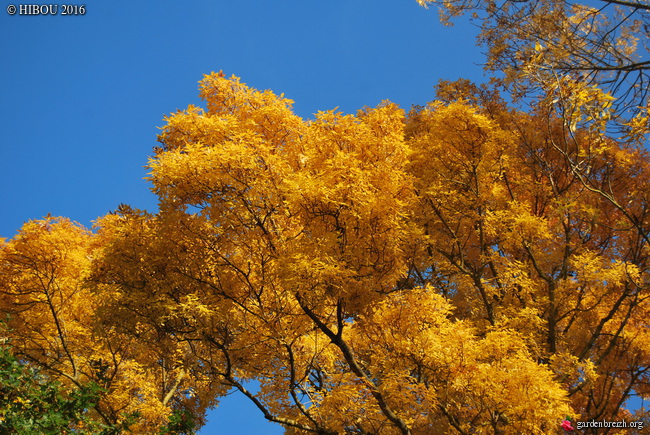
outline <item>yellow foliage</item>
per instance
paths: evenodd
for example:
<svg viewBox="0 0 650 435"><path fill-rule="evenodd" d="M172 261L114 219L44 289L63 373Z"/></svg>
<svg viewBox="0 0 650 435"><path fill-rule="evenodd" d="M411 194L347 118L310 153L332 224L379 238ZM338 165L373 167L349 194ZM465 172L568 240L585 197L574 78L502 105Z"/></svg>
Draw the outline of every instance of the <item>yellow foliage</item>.
<svg viewBox="0 0 650 435"><path fill-rule="evenodd" d="M27 222L15 238L5 244L0 252L0 311L9 317L3 334L17 356L38 367L51 377L70 387L78 386L93 380L106 390L95 410L97 420L110 423L125 421L133 413L141 416L131 428L134 433L149 433L164 423L170 410L160 399L159 378L151 369L136 361L139 355L133 338L118 336L112 329L95 323L99 302L98 296L83 284L89 273L91 262L96 252L95 238L89 231L66 219L49 217L42 220ZM143 361L148 366L152 361Z"/></svg>
<svg viewBox="0 0 650 435"><path fill-rule="evenodd" d="M107 390L96 412L118 421L134 411L142 415L133 431L153 434L172 410L188 409L197 419L226 392L235 389L253 401L269 420L284 425L288 434L320 433L425 434L469 433L554 434L565 416L616 419L630 415L621 405L632 389L648 394L646 369L650 360L647 324L650 159L646 153L578 124L569 132L564 119L541 109L529 114L507 108L496 92L464 82L440 84L440 100L407 114L389 102L348 115L327 110L306 121L292 113L290 101L269 91L260 92L220 73L206 76L200 86L206 109L193 106L169 116L160 136L161 146L150 162L150 179L161 206L156 214L124 207L98 220L95 234L60 218L29 223L0 249L0 306L12 316L9 326L19 352L72 384L87 379L104 380ZM582 108L585 99L604 110L609 98L596 89L577 85L570 103ZM257 381L261 390L250 392L246 382Z"/></svg>

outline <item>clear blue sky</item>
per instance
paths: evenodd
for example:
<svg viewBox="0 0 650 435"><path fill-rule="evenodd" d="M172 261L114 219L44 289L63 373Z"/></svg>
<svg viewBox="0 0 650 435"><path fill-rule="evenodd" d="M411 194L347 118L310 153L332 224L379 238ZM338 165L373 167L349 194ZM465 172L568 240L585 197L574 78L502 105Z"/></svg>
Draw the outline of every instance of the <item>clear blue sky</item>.
<svg viewBox="0 0 650 435"><path fill-rule="evenodd" d="M480 50L474 46L475 28L465 24L447 28L438 23L436 11L420 8L415 0L237 1L206 0L86 1L85 16L52 16L10 16L5 10L12 1L3 0L0 12L0 127L0 205L0 236L11 238L25 221L50 214L68 217L87 226L122 203L154 211L157 203L142 177L164 115L199 102L197 85L203 74L221 70L241 77L244 82L259 89L271 89L294 100L296 112L307 119L320 110L338 109L350 113L388 98L406 109L433 100L433 87L439 79L467 78L482 81ZM209 415L209 422L201 434L281 434L281 427L265 422L259 411L232 395Z"/></svg>

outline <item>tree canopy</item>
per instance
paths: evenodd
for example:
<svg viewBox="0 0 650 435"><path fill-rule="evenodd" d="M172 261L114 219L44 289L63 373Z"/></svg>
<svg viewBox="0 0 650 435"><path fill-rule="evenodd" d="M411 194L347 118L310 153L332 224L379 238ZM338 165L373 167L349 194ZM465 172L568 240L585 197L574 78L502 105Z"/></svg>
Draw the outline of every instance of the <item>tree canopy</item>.
<svg viewBox="0 0 650 435"><path fill-rule="evenodd" d="M643 106L625 119L609 81L596 68L588 81L572 82L571 71L559 63L541 96L528 101L527 110L506 104L496 85L477 86L464 80L439 83L436 101L406 112L388 101L352 115L327 110L306 121L293 113L291 101L270 91L258 91L223 73L206 74L199 86L205 108L193 106L168 116L149 166L149 179L160 202L156 213L124 206L98 220L92 232L62 217L27 222L16 237L3 243L0 250L0 310L8 316L4 337L11 339L13 355L73 390L92 382L102 388L87 415L104 425L127 424L132 433L190 433L221 396L233 390L248 397L268 420L284 425L287 434L544 434L560 432L564 420L648 420L645 411L628 408L631 395L650 395L649 267L650 239L650 157L642 146L647 130ZM484 5L496 20L495 3L444 3L450 14ZM492 49L489 66L516 75L501 64L496 40L489 32L483 38ZM629 129L623 134L607 134L612 120ZM525 74L550 71L531 60ZM544 3L535 3L535 12L551 16ZM507 3L499 11L532 6ZM259 392L248 390L250 380L260 384Z"/></svg>
<svg viewBox="0 0 650 435"><path fill-rule="evenodd" d="M446 0L417 0L422 5L438 5L443 22L451 24L455 18L467 13L481 30L477 41L487 49L486 70L495 73L502 73L501 77L516 96L536 90L547 90L553 86L569 86L562 81L567 78L586 87L596 87L616 97L614 104L620 114L627 114L626 119L642 111L647 124L648 94L650 63L648 37L650 30L650 3L646 0L598 0L587 2L564 0Z"/></svg>

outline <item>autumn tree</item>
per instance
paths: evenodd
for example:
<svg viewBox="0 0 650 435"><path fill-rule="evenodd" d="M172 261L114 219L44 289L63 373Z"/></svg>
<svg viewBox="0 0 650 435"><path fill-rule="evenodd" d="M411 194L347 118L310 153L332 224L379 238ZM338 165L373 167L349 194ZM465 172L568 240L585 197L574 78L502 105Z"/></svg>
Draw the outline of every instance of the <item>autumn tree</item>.
<svg viewBox="0 0 650 435"><path fill-rule="evenodd" d="M412 113L408 133L414 149L414 169L427 176L418 176L424 198L418 215L427 234L425 263L414 265L410 273L420 283L434 283L451 297L459 311L489 329L498 324L526 335L539 361L553 369L583 420L627 418L624 404L632 392L648 395L647 325L648 233L648 154L643 150L622 144L590 130L566 131L563 118L549 118L546 110L529 115L509 110L490 99L485 108L467 108L466 101L478 102L490 94L462 83L444 85L441 90L447 104L437 103ZM584 166L577 172L571 163L579 159Z"/></svg>
<svg viewBox="0 0 650 435"><path fill-rule="evenodd" d="M171 399L180 384L180 374L157 367L159 357L146 348L132 336L118 335L112 327L99 322L98 311L103 295L91 292L84 284L97 248L97 238L89 231L67 219L48 217L42 220L27 222L15 238L0 245L0 311L6 319L0 332L3 340L11 343L11 357L25 364L25 370L36 370L42 377L60 385L59 389L45 391L54 399L60 391L63 403L85 403L89 410L82 416L88 427L128 427L133 431L141 433L155 433L157 429L166 425L169 417L177 408ZM14 412L17 408L9 406L3 416L5 421L16 421L20 416ZM94 399L89 401L86 393L90 385L96 386ZM38 409L35 401L30 410ZM19 400L31 400L29 395Z"/></svg>
<svg viewBox="0 0 650 435"><path fill-rule="evenodd" d="M321 111L311 122L298 118L285 98L249 88L236 79L213 73L200 83L206 110L194 106L170 116L159 139L162 145L150 163L152 184L161 201L158 214L125 208L100 220L99 236L105 240L89 278L104 298L103 321L170 356L171 365L207 387L211 382L241 392L270 420L284 425L289 433L551 433L566 415L591 415L590 393L623 396L645 376L643 331L639 324L645 314L640 280L646 271L620 255L619 246L607 248L608 233L588 214L593 227L606 232L587 244L585 222L568 211L573 200L584 213L614 220L596 197L587 195L559 169L544 164L563 165L543 135L523 140L513 121L531 135L539 133L534 123L542 119L501 108L499 120L462 101L439 102L408 116L390 102L352 115ZM616 360L626 330L633 334L637 360ZM599 415L624 415L623 403L598 408ZM217 391L196 387L198 400L212 401ZM262 385L259 393L246 389L252 379ZM585 270L577 264L583 259L592 261ZM583 297L568 290L582 286ZM545 178L548 170L559 180ZM549 160L536 159L533 150Z"/></svg>
<svg viewBox="0 0 650 435"><path fill-rule="evenodd" d="M443 22L450 24L457 18L465 14L480 28L478 43L486 49L485 70L506 90L515 101L547 111L547 116L563 119L567 137L579 128L606 131L638 146L645 146L649 131L649 78L650 66L648 41L650 25L650 5L647 0L622 1L616 0L601 0L589 2L577 2L565 0L516 1L470 0L417 0L422 6L437 5ZM585 182L589 176L581 170L581 159L568 161L574 172Z"/></svg>
<svg viewBox="0 0 650 435"><path fill-rule="evenodd" d="M605 92L617 97L616 106L619 112L630 110L634 114L641 110L647 112L650 63L648 56L648 38L650 22L650 3L646 0L621 1L617 0L598 0L590 2L581 2L566 0L540 0L534 1L496 0L417 0L422 5L438 5L443 22L450 24L458 17L468 13L481 30L477 41L487 49L486 69L492 73L503 73L506 84L519 95L529 92L531 87L538 89L547 87L549 82L567 77L590 86L596 86Z"/></svg>
<svg viewBox="0 0 650 435"><path fill-rule="evenodd" d="M431 434L487 434L554 433L564 418L620 420L633 417L625 402L633 393L647 395L650 361L648 327L649 156L630 139L608 137L598 121L570 124L543 99L528 112L509 107L495 89L463 81L440 84L436 101L406 114L391 102L347 116L330 110L306 121L293 114L290 101L269 91L260 92L222 74L210 74L200 84L206 109L193 106L169 116L150 166L150 179L160 200L156 214L125 206L98 220L93 233L63 218L29 222L0 251L0 308L10 317L5 337L12 339L14 354L75 391L87 382L97 382L105 391L90 411L96 421L114 425L134 416L133 433L183 433L229 390L247 396L267 419L285 426L286 433ZM607 95L594 88L595 103L607 104ZM248 389L251 380L260 384L259 392ZM576 115L589 114L576 104Z"/></svg>
<svg viewBox="0 0 650 435"><path fill-rule="evenodd" d="M642 335L633 335L644 328L644 297L649 227L646 189L648 117L648 5L646 1L624 2L603 0L595 2L542 1L530 2L454 1L446 2L424 1L420 4L438 4L445 22L467 13L481 29L479 41L487 50L486 69L500 78L496 81L523 107L532 107L535 115L533 124L520 115L506 119L491 98L495 93L486 87L474 88L466 82L442 83L442 90L446 101L468 101L481 106L482 112L502 125L511 124L518 142L523 143L539 166L531 186L548 183L548 189L563 196L575 189L579 199L566 202L564 214L565 256L569 259L577 246L569 242L571 232L582 233L585 247L597 239L597 233L607 234L591 250L603 256L596 263L588 256L575 263L586 271L591 263L595 275L603 277L619 263L628 277L616 291L611 279L602 278L616 298L598 300L608 311L597 316L598 321L582 328L594 332L581 350L572 352L577 361L594 361L599 383L587 382L584 368L578 370L580 382L568 390L574 404L579 400L585 408L583 415L603 415L607 406L621 406L631 393L647 396L647 364L638 359L630 364L628 350L639 357L645 353ZM568 332L577 325L577 315L563 315L554 308L559 281L541 267L534 251L524 245L525 253L538 275L548 282L548 347L557 349L558 314L572 318L560 331ZM565 264L554 268L578 284L580 275ZM607 220L583 215L588 197L598 201L589 207ZM568 291L567 296L583 298L586 285L579 284ZM506 187L513 199L519 198L510 176ZM565 343L574 347L581 341L574 336ZM542 213L549 207L536 195L534 202L543 204ZM500 258L507 257L506 251L497 244ZM496 276L499 270L490 263L489 272ZM545 146L534 145L534 137L545 142ZM606 334L605 329L618 322L616 329ZM624 305L629 313L617 320ZM571 308L575 312L588 311L584 306ZM599 342L608 343L604 350L598 350ZM579 231L578 221L588 225ZM559 173L567 181L559 183ZM636 311L639 320L633 326Z"/></svg>

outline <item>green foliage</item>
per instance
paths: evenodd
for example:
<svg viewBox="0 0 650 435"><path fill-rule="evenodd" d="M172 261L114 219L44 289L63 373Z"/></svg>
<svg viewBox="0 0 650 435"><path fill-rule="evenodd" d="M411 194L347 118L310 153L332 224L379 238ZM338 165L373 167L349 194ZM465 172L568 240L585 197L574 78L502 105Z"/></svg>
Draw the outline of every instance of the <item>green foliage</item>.
<svg viewBox="0 0 650 435"><path fill-rule="evenodd" d="M164 427L163 427L159 433L161 435L192 435L196 434L197 424L192 414L189 410L183 409L181 410L175 410L169 417L169 423Z"/></svg>
<svg viewBox="0 0 650 435"><path fill-rule="evenodd" d="M101 434L106 435L120 433L120 428L92 422L90 413L100 399L102 390L96 383L89 383L69 390L60 383L50 379L16 358L7 346L1 346L0 351L0 433L6 434L37 435L49 434L56 435L64 433L87 434Z"/></svg>

